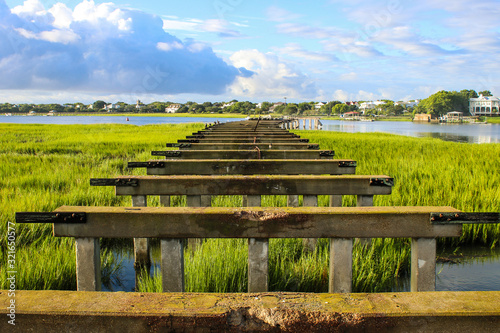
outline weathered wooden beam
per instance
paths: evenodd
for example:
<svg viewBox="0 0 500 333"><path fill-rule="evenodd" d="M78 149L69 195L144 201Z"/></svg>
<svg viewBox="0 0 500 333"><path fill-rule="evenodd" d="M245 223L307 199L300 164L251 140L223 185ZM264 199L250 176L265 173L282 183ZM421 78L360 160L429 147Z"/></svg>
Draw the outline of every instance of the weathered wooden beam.
<svg viewBox="0 0 500 333"><path fill-rule="evenodd" d="M500 213L447 213L437 212L431 214L431 222L434 224L462 224L485 223L492 224L500 223Z"/></svg>
<svg viewBox="0 0 500 333"><path fill-rule="evenodd" d="M86 223L86 214L83 212L25 212L16 212L15 217L17 223L55 223L53 224L62 223Z"/></svg>
<svg viewBox="0 0 500 333"><path fill-rule="evenodd" d="M250 143L216 143L218 144L199 142L201 143L167 143L166 147L176 147L181 150L258 150L307 150L319 150L319 144L301 143L256 143L258 144Z"/></svg>
<svg viewBox="0 0 500 333"><path fill-rule="evenodd" d="M142 162L129 162L129 167L146 166L148 175L246 175L263 174L272 175L276 174L291 175L307 174L312 175L326 175L355 174L356 166L356 162L351 160L318 159L314 160L286 159L277 160L265 159L234 160L232 159L211 159L207 160L164 160L160 163L138 164ZM106 186L113 186L111 179L109 183L102 184ZM90 185L100 185L101 183L92 181Z"/></svg>
<svg viewBox="0 0 500 333"><path fill-rule="evenodd" d="M212 207L203 208L183 207L93 207L64 206L57 209L56 212L85 212L87 216L87 224L53 224L54 236L126 238L140 237L159 238L308 238L401 237L423 238L446 237L458 237L461 232L461 225L431 225L429 213L437 211L454 213L459 211L450 207L307 207L285 208L234 208Z"/></svg>
<svg viewBox="0 0 500 333"><path fill-rule="evenodd" d="M358 175L324 176L318 176L294 175L290 176L282 175L273 176L261 175L253 175L251 176L132 176L137 180L138 186L130 187L116 187L116 195L186 195L190 196L209 195L300 195L313 196L309 203L304 202L304 206L317 206L317 200L316 195L358 195L362 196L385 195L391 194L393 188L389 186L371 186L371 179L375 176ZM388 178L387 176L376 176Z"/></svg>
<svg viewBox="0 0 500 333"><path fill-rule="evenodd" d="M178 140L178 144L187 143L210 143L214 144L223 143L308 143L310 139L292 138L258 138L260 137L238 138L225 137L223 138L214 138L192 139L184 139Z"/></svg>
<svg viewBox="0 0 500 333"><path fill-rule="evenodd" d="M335 152L326 150L269 150L264 150L188 150L152 151L152 156L165 156L166 158L179 159L326 159L333 158ZM137 163L147 163L145 162L134 162ZM147 167L145 165L141 167Z"/></svg>
<svg viewBox="0 0 500 333"><path fill-rule="evenodd" d="M268 135L236 134L225 134L209 133L199 134L193 133L193 135L186 136L186 139L232 139L230 138L237 139L252 139L256 137L262 139L289 139L300 138L300 136L296 134L292 133L286 133L279 135Z"/></svg>

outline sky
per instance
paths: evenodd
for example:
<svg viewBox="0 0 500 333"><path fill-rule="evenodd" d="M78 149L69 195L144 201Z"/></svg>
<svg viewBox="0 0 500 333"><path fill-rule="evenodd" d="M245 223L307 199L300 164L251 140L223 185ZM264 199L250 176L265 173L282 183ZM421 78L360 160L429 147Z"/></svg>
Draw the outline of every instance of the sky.
<svg viewBox="0 0 500 333"><path fill-rule="evenodd" d="M500 6L498 0L322 0L308 1L274 0L204 0L162 1L144 0L132 2L119 0L113 2L80 0L60 2L49 0L0 0L0 103L90 103L99 99L112 103L120 101L132 104L138 99L146 103L155 101L194 102L239 100L279 102L326 101L374 100L378 99L403 100L423 99L440 90L489 90L495 95L500 95Z"/></svg>

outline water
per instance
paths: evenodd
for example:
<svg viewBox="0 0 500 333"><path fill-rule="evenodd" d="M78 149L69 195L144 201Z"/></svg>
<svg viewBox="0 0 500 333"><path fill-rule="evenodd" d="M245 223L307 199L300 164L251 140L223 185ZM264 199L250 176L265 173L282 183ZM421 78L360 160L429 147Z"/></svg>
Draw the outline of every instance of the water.
<svg viewBox="0 0 500 333"><path fill-rule="evenodd" d="M322 120L323 126L323 130L353 133L380 132L417 137L433 137L448 141L471 143L500 143L500 124L437 124L406 122L384 121L365 122L357 121L346 121Z"/></svg>
<svg viewBox="0 0 500 333"><path fill-rule="evenodd" d="M448 141L468 143L500 143L500 124L437 124L387 121L364 122L356 121L322 120L323 130L353 133L359 132L363 133L370 132L380 132L417 137L433 137ZM241 118L193 117L160 117L138 116L128 117L128 122L126 116L8 116L0 115L0 123L54 124L99 124L112 123L138 125L197 122L208 123L212 123L216 121L225 122L242 120Z"/></svg>
<svg viewBox="0 0 500 333"><path fill-rule="evenodd" d="M10 116L0 115L0 123L33 124L58 124L62 125L81 124L126 124L135 125L166 124L173 124L199 122L204 123L212 123L216 121L225 122L241 120L240 118L227 118L207 117L175 117L133 116L129 117L123 116Z"/></svg>

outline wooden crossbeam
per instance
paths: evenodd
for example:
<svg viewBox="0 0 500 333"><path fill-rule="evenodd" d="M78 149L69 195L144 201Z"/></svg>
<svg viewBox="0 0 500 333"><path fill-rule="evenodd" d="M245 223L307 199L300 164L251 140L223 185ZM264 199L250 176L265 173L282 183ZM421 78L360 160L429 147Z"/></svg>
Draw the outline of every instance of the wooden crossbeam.
<svg viewBox="0 0 500 333"><path fill-rule="evenodd" d="M116 181L121 179L136 180L137 186L116 186L116 195L243 195L371 195L391 195L393 179L387 176L357 176L287 176L283 175L275 176L226 176L134 176L105 179L91 179L91 185L115 186ZM380 184L374 180L382 178L386 180L386 184Z"/></svg>
<svg viewBox="0 0 500 333"><path fill-rule="evenodd" d="M148 175L244 175L263 174L272 175L276 174L291 175L307 174L312 175L331 175L354 174L356 169L356 162L352 160L326 159L281 159L277 160L271 159L249 159L245 160L237 159L193 159L191 160L174 159L170 160L158 160L146 162L130 162L128 167L146 167Z"/></svg>
<svg viewBox="0 0 500 333"><path fill-rule="evenodd" d="M152 156L163 156L176 159L312 159L333 158L335 152L326 150L270 150L266 149L256 150L186 150L152 151Z"/></svg>
<svg viewBox="0 0 500 333"><path fill-rule="evenodd" d="M461 225L434 225L430 223L430 213L435 212L458 213L459 211L451 207L335 207L253 208L234 208L212 207L203 208L185 207L94 207L62 206L54 212L86 213L87 222L83 224L54 224L53 230L54 236L73 237L81 237L131 238L135 237L160 238L302 238L407 237L417 238L458 237L461 232Z"/></svg>
<svg viewBox="0 0 500 333"><path fill-rule="evenodd" d="M167 143L166 147L177 147L181 150L254 150L256 149L263 150L267 149L272 150L319 150L319 144L303 143L233 143L216 143L218 144L199 142L201 143Z"/></svg>
<svg viewBox="0 0 500 333"><path fill-rule="evenodd" d="M184 139L178 140L178 143L210 143L214 144L223 143L308 143L309 139L294 138L290 137L285 138L265 137L264 138L260 137L235 138L227 137L221 137L217 138L213 137L204 137L206 138L190 139Z"/></svg>

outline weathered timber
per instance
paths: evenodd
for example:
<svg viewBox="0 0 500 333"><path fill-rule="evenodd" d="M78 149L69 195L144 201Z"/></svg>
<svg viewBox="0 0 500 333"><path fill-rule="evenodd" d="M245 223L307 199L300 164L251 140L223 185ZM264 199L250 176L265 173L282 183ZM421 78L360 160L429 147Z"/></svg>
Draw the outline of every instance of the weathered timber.
<svg viewBox="0 0 500 333"><path fill-rule="evenodd" d="M273 138L275 137L267 138L252 137L246 138L235 138L225 137L223 138L214 138L192 139L183 139L176 141L181 144L184 143L210 143L214 144L223 143L308 143L310 139L292 138Z"/></svg>
<svg viewBox="0 0 500 333"><path fill-rule="evenodd" d="M287 133L279 135L267 135L237 134L239 133L231 134L223 134L211 133L199 134L193 133L193 135L186 136L186 139L199 139L197 140L204 139L225 139L229 138L240 139L245 139L252 140L256 137L262 139L296 139L301 137L297 134L291 133Z"/></svg>
<svg viewBox="0 0 500 333"><path fill-rule="evenodd" d="M202 195L300 195L313 196L309 198L304 198L304 206L317 206L317 195L358 195L362 196L385 195L391 194L393 188L389 186L371 186L372 177L388 177L384 176L349 175L331 176L314 176L304 175L298 176L278 175L274 176L260 175L250 176L129 176L137 180L138 186L130 187L116 186L116 195L191 195L195 196Z"/></svg>
<svg viewBox="0 0 500 333"><path fill-rule="evenodd" d="M167 143L166 147L176 147L182 150L258 150L263 150L267 149L272 150L303 150L307 149L314 150L319 150L319 144L301 143L231 143L218 143L216 144L199 142L201 143Z"/></svg>
<svg viewBox="0 0 500 333"><path fill-rule="evenodd" d="M266 150L255 150L187 150L177 151L173 150L167 151L152 151L152 156L163 156L176 159L310 159L333 158L335 152L326 150Z"/></svg>
<svg viewBox="0 0 500 333"><path fill-rule="evenodd" d="M452 224L485 223L500 223L500 213L432 213L431 216L431 222L434 224Z"/></svg>
<svg viewBox="0 0 500 333"><path fill-rule="evenodd" d="M78 213L72 212L73 213L63 212L38 212L34 213L28 212L16 212L15 217L17 223L86 223L86 214L83 212Z"/></svg>
<svg viewBox="0 0 500 333"><path fill-rule="evenodd" d="M97 237L120 238L146 237L153 238L329 238L380 237L411 237L415 238L458 237L461 232L461 225L431 225L429 213L438 211L454 213L459 211L451 207L305 207L283 208L233 208L211 207L204 208L182 207L96 207L62 206L55 212L85 212L87 216L87 224L53 224L54 236L79 237Z"/></svg>
<svg viewBox="0 0 500 333"><path fill-rule="evenodd" d="M129 162L129 167L148 167L147 173L150 175L244 175L263 174L272 175L276 174L291 175L305 174L326 175L354 174L356 169L356 162L351 160L318 159L314 160L285 159L277 160L266 159L232 160L210 159L212 160L168 160L152 162L150 166L147 162ZM97 185L92 182L91 185Z"/></svg>

